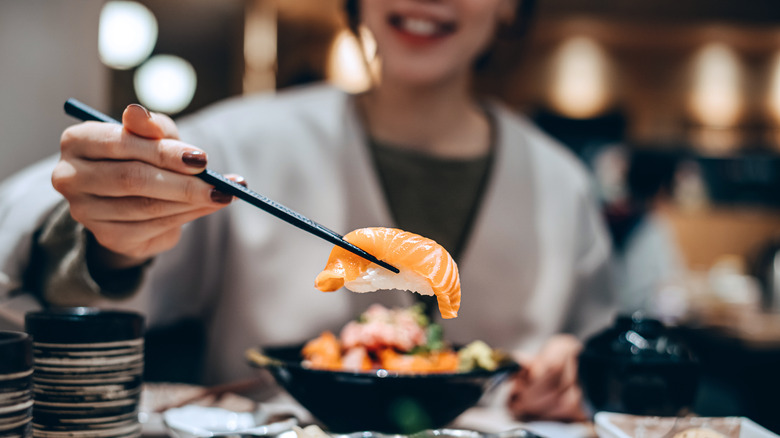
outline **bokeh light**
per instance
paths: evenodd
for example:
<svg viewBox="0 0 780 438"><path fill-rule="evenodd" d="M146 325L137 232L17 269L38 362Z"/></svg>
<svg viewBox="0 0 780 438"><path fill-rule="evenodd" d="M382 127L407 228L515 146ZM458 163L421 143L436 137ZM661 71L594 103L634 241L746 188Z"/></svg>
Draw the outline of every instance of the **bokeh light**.
<svg viewBox="0 0 780 438"><path fill-rule="evenodd" d="M117 69L130 69L140 64L149 57L156 43L158 32L157 20L151 11L140 3L129 1L108 1L102 8L99 21L99 41L98 46L100 59L105 65Z"/></svg>
<svg viewBox="0 0 780 438"><path fill-rule="evenodd" d="M772 59L772 64L770 69L769 88L767 95L767 104L769 112L773 119L776 126L780 126L780 52L777 52Z"/></svg>
<svg viewBox="0 0 780 438"><path fill-rule="evenodd" d="M693 60L692 85L689 103L692 114L697 121L706 127L719 128L725 128L734 127L739 121L743 105L743 98L741 94L741 78L742 74L740 62L733 50L723 44L713 43L705 46L697 52Z"/></svg>
<svg viewBox="0 0 780 438"><path fill-rule="evenodd" d="M139 67L135 73L134 78L135 91L140 103L153 110L169 114L177 113L186 108L192 100L197 86L197 79L195 71L191 64L182 58L170 55L156 55Z"/></svg>
<svg viewBox="0 0 780 438"><path fill-rule="evenodd" d="M595 41L589 37L577 36L564 41L554 54L552 65L552 72L549 96L551 106L558 112L568 117L580 119L594 117L605 111L611 102L612 94L609 85L609 63L607 55L603 48Z"/></svg>
<svg viewBox="0 0 780 438"><path fill-rule="evenodd" d="M364 49L353 33L349 29L345 29L338 33L333 42L329 56L326 73L328 81L341 88L349 92L357 93L368 89L371 85L371 77L367 65Z"/></svg>

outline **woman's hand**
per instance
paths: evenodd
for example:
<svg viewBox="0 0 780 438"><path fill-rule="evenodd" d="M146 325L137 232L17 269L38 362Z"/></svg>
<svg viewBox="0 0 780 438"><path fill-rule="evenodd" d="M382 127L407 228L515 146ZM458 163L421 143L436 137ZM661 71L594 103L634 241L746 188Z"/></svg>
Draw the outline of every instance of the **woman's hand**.
<svg viewBox="0 0 780 438"><path fill-rule="evenodd" d="M556 335L549 340L534 358L519 358L522 368L515 378L508 403L509 410L518 418L525 421L533 420L584 421L586 416L582 406L582 394L577 377L577 357L583 346L575 337L568 335Z"/></svg>
<svg viewBox="0 0 780 438"><path fill-rule="evenodd" d="M167 116L151 113L139 105L129 105L122 115L123 126L108 123L86 122L67 128L61 136L61 157L52 174L52 185L69 201L71 216L90 230L99 246L93 258L100 261L104 268L121 269L137 266L154 256L175 246L179 239L182 225L195 219L214 212L229 204L232 198L193 176L206 168L207 155L199 149L179 141L175 123ZM241 177L232 177L240 183Z"/></svg>

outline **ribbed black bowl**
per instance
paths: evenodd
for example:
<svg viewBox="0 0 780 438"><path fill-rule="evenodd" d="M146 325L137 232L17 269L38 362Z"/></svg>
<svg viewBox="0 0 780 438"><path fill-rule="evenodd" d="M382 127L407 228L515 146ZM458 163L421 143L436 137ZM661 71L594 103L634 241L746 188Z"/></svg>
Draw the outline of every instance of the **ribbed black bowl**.
<svg viewBox="0 0 780 438"><path fill-rule="evenodd" d="M265 347L257 349L271 359L269 364L262 366L250 361L252 366L269 370L279 384L331 432L345 433L359 431L370 431L407 434L422 430L439 428L448 424L466 410L476 404L484 394L520 367L516 362L508 361L494 371L481 370L463 373L405 374L378 370L370 372L348 372L311 369L301 366L301 345L288 346Z"/></svg>
<svg viewBox="0 0 780 438"><path fill-rule="evenodd" d="M74 308L58 308L35 312L30 312L25 315L25 323L26 331L32 335L34 342L76 344L112 342L142 338L144 331L144 317L138 313L125 311L104 310L86 307L76 307Z"/></svg>
<svg viewBox="0 0 780 438"><path fill-rule="evenodd" d="M10 374L17 373L29 370L33 368L32 341L30 337L27 333L14 331L0 331L0 374Z"/></svg>

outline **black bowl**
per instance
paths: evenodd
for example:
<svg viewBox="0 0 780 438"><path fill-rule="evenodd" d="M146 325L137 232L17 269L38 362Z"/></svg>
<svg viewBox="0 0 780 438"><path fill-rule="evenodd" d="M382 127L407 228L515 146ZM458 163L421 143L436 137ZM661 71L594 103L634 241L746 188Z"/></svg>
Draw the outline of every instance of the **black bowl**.
<svg viewBox="0 0 780 438"><path fill-rule="evenodd" d="M493 371L478 370L463 373L406 374L380 370L365 372L330 371L305 368L301 363L301 345L260 348L261 352L271 359L271 363L262 367L251 361L252 366L268 369L281 386L328 429L332 432L345 433L359 431L371 431L399 434L406 434L445 426L466 410L476 404L484 394L520 367L516 362L508 361Z"/></svg>
<svg viewBox="0 0 780 438"><path fill-rule="evenodd" d="M579 377L585 399L592 411L606 411L639 415L674 416L685 413L694 403L699 382L700 368L698 360L681 340L657 320L619 317L614 326L589 339L579 357Z"/></svg>
<svg viewBox="0 0 780 438"><path fill-rule="evenodd" d="M134 312L124 311L104 310L86 307L76 307L72 308L55 308L34 312L30 312L25 315L25 330L32 335L34 342L76 344L102 343L138 339L143 336L144 328L144 317L140 314Z"/></svg>
<svg viewBox="0 0 780 438"><path fill-rule="evenodd" d="M31 370L33 366L32 343L32 339L27 333L14 331L0 331L0 363L0 374L14 374L26 371ZM5 386L5 382L0 385Z"/></svg>

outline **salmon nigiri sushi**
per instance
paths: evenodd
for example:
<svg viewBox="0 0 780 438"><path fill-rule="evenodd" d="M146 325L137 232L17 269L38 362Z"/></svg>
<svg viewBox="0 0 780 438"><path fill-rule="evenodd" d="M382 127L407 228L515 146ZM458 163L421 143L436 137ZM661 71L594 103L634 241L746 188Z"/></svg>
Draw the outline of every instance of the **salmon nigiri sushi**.
<svg viewBox="0 0 780 438"><path fill-rule="evenodd" d="M377 227L357 229L344 236L345 240L386 262L398 268L400 272L396 274L337 246L333 248L324 270L316 277L315 288L326 292L335 291L343 287L355 292L369 292L388 289L408 290L425 295L435 295L441 315L447 319L456 317L460 306L461 290L457 265L451 256L441 245L430 239L398 229Z"/></svg>

